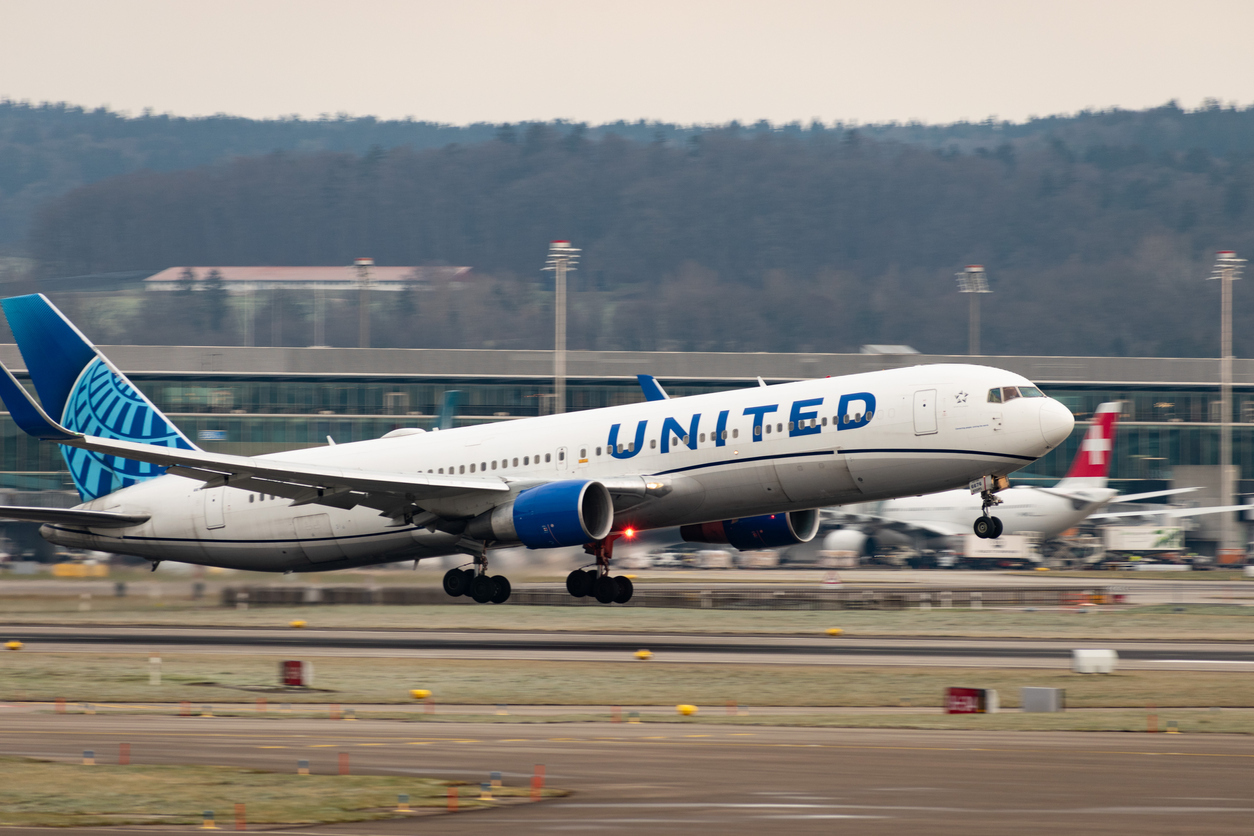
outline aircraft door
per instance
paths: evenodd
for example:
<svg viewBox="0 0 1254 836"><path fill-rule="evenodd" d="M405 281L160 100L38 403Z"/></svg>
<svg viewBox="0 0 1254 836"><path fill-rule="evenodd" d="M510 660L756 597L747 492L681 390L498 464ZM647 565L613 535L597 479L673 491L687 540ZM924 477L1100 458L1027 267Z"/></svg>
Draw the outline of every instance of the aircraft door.
<svg viewBox="0 0 1254 836"><path fill-rule="evenodd" d="M207 529L219 529L225 526L224 508L225 488L202 489L204 501L204 514Z"/></svg>
<svg viewBox="0 0 1254 836"><path fill-rule="evenodd" d="M936 412L936 389L916 391L914 398L914 426L916 435L936 434L938 430Z"/></svg>
<svg viewBox="0 0 1254 836"><path fill-rule="evenodd" d="M560 472L569 470L569 464L567 458L568 452L566 447L558 447L556 454L556 469Z"/></svg>

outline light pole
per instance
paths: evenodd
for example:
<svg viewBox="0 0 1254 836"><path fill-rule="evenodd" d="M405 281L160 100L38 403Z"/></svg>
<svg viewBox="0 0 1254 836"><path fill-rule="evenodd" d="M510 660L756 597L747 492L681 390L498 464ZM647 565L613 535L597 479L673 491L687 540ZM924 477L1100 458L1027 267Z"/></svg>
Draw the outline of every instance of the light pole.
<svg viewBox="0 0 1254 836"><path fill-rule="evenodd" d="M371 282L371 275L370 268L374 266L373 258L357 258L354 262L354 267L357 273L359 289L359 347L368 348L371 340L370 326L369 294Z"/></svg>
<svg viewBox="0 0 1254 836"><path fill-rule="evenodd" d="M1234 483L1232 468L1232 369L1233 364L1231 314L1233 280L1238 279L1245 259L1237 258L1234 251L1219 251L1210 278L1221 280L1221 365L1220 468L1220 506L1230 506L1234 504ZM1222 526L1221 553L1239 549L1243 546L1235 536L1231 511L1221 514Z"/></svg>
<svg viewBox="0 0 1254 836"><path fill-rule="evenodd" d="M973 356L980 355L980 319L979 294L990 293L983 265L968 265L964 270L956 275L960 293L969 294L969 321L968 354Z"/></svg>
<svg viewBox="0 0 1254 836"><path fill-rule="evenodd" d="M551 242L544 271L554 271L556 282L555 310L554 397L554 414L565 413L566 359L566 271L575 269L581 250L573 247L569 241L558 240Z"/></svg>

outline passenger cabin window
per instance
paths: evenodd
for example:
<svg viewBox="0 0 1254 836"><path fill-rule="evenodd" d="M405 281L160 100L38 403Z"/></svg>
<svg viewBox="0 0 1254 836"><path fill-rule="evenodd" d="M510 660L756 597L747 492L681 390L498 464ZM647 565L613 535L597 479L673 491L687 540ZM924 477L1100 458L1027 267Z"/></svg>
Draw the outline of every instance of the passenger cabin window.
<svg viewBox="0 0 1254 836"><path fill-rule="evenodd" d="M651 439L650 442L650 448L652 449L656 449L657 443L657 439Z"/></svg>
<svg viewBox="0 0 1254 836"><path fill-rule="evenodd" d="M558 460L560 461L564 461L565 459L565 450L563 449L558 452Z"/></svg>
<svg viewBox="0 0 1254 836"><path fill-rule="evenodd" d="M1000 388L994 388L989 390L988 397L988 403L1002 403L1002 394Z"/></svg>
<svg viewBox="0 0 1254 836"><path fill-rule="evenodd" d="M587 449L585 448L581 448L580 451L580 455L579 453L581 459L586 459L587 457Z"/></svg>
<svg viewBox="0 0 1254 836"><path fill-rule="evenodd" d="M465 471L465 465L461 465L463 466L459 466L459 473L464 475ZM472 466L472 473L473 471L473 464Z"/></svg>
<svg viewBox="0 0 1254 836"><path fill-rule="evenodd" d="M545 454L545 462L547 463L551 462L551 454Z"/></svg>
<svg viewBox="0 0 1254 836"><path fill-rule="evenodd" d="M517 457L516 456L513 460L513 466L516 467L519 465L519 461Z"/></svg>
<svg viewBox="0 0 1254 836"><path fill-rule="evenodd" d="M476 470L476 465L472 463L470 466L470 472L475 474Z"/></svg>
<svg viewBox="0 0 1254 836"><path fill-rule="evenodd" d="M597 446L596 450L596 454L598 457L602 455L602 448Z"/></svg>
<svg viewBox="0 0 1254 836"><path fill-rule="evenodd" d="M732 433L732 437L734 438L738 438L738 429L733 429Z"/></svg>
<svg viewBox="0 0 1254 836"><path fill-rule="evenodd" d="M497 467L497 463L495 459L491 464L491 469L495 470Z"/></svg>

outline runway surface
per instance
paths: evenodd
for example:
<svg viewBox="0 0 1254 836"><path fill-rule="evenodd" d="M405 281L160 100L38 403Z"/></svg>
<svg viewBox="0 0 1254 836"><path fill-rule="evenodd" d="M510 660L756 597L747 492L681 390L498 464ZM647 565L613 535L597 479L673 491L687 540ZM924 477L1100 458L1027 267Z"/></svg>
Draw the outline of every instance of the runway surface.
<svg viewBox="0 0 1254 836"><path fill-rule="evenodd" d="M509 785L526 786L536 764L545 765L549 785L572 790L569 798L491 810L350 825L270 831L315 834L483 833L495 830L517 834L565 832L634 833L814 833L1055 834L1060 832L1162 834L1247 834L1254 808L1249 789L1254 778L1254 749L1248 737L1126 734L937 732L898 730L742 728L698 726L659 729L654 725L599 724L530 726L453 724L436 727L390 721L326 721L35 714L0 714L0 754L78 761L84 748L94 750L99 763L115 761L119 743L130 743L133 764L197 763L294 772L298 759L308 759L313 772L334 774L339 752L349 752L354 773L445 777L478 782L497 769ZM116 829L145 834L185 833L192 829L149 826ZM187 808L199 812L195 786L188 786ZM57 828L58 835L100 832ZM5 832L34 833L38 830L17 828Z"/></svg>
<svg viewBox="0 0 1254 836"><path fill-rule="evenodd" d="M1115 648L1123 669L1184 670L1254 670L1254 644L1242 642L967 640L926 638L889 639L803 636L621 634L424 631L185 628L54 627L0 626L0 639L19 639L33 652L141 652L161 648L183 652L260 654L296 650L311 656L345 656L634 662L633 653L645 647L654 653L652 663L678 663L956 666L1068 668L1073 648Z"/></svg>

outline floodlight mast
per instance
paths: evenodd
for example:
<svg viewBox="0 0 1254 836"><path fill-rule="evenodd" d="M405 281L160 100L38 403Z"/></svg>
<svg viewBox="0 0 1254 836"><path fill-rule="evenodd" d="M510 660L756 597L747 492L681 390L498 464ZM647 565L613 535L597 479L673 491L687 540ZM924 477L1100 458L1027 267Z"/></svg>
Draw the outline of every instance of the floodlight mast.
<svg viewBox="0 0 1254 836"><path fill-rule="evenodd" d="M1237 257L1234 251L1219 251L1210 279L1219 279L1221 283L1221 396L1220 437L1220 506L1234 506L1234 484L1232 460L1232 373L1233 363L1231 318L1232 298L1232 282L1241 277L1242 266L1246 260ZM1241 551L1244 545L1235 534L1232 512L1221 514L1221 556L1226 556L1233 551Z"/></svg>
<svg viewBox="0 0 1254 836"><path fill-rule="evenodd" d="M373 258L357 258L354 262L354 268L357 274L359 290L359 347L364 348L370 347L371 338L370 327L369 293L371 288L371 269L374 265Z"/></svg>
<svg viewBox="0 0 1254 836"><path fill-rule="evenodd" d="M974 356L980 354L980 319L979 294L990 293L983 265L968 265L964 270L956 275L960 293L969 294L969 321L968 354Z"/></svg>
<svg viewBox="0 0 1254 836"><path fill-rule="evenodd" d="M555 295L554 414L564 413L566 404L566 277L568 270L575 270L581 250L573 247L569 241L557 240L551 242L544 270L555 272Z"/></svg>

